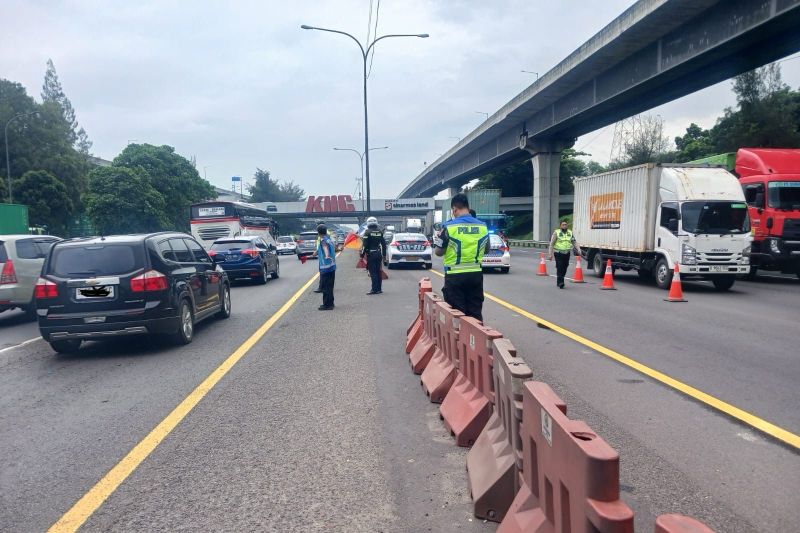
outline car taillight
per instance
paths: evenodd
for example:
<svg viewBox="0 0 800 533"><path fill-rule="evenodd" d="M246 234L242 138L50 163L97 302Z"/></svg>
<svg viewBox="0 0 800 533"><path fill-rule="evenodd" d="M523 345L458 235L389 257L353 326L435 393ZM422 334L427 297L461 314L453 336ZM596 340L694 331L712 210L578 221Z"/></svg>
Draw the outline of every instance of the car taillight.
<svg viewBox="0 0 800 533"><path fill-rule="evenodd" d="M255 258L259 256L259 250L257 249L245 249L240 253L248 255L253 258Z"/></svg>
<svg viewBox="0 0 800 533"><path fill-rule="evenodd" d="M430 246L430 242L427 240L426 240L421 244L425 247L429 247Z"/></svg>
<svg viewBox="0 0 800 533"><path fill-rule="evenodd" d="M217 252L213 250L210 250L207 252L210 257L215 257L213 256L217 255Z"/></svg>
<svg viewBox="0 0 800 533"><path fill-rule="evenodd" d="M390 246L396 247L400 246L399 245L398 241L392 241L390 244Z"/></svg>
<svg viewBox="0 0 800 533"><path fill-rule="evenodd" d="M36 299L45 299L54 298L58 297L58 289L56 283L40 277L35 286L34 295Z"/></svg>
<svg viewBox="0 0 800 533"><path fill-rule="evenodd" d="M509 250L508 246L502 245L504 246L500 246L500 251L504 252L508 252Z"/></svg>
<svg viewBox="0 0 800 533"><path fill-rule="evenodd" d="M18 282L12 260L8 259L4 265L2 271L0 274L0 285L5 284L14 284Z"/></svg>
<svg viewBox="0 0 800 533"><path fill-rule="evenodd" d="M167 279L165 275L155 270L150 270L142 274L131 279L130 283L132 292L147 292L165 290L168 288Z"/></svg>
<svg viewBox="0 0 800 533"><path fill-rule="evenodd" d="M305 242L302 240L297 240L296 243L298 244L302 244Z"/></svg>

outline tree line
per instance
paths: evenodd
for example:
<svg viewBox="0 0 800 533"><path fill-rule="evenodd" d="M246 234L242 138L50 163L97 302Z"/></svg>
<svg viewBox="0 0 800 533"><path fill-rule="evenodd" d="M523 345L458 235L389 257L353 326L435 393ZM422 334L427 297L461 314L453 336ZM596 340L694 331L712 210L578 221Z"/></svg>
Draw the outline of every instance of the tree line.
<svg viewBox="0 0 800 533"><path fill-rule="evenodd" d="M168 230L189 231L189 204L216 198L215 188L200 176L193 162L176 153L173 147L147 144L129 144L109 165L90 154L92 143L86 131L78 122L75 109L64 92L52 60L48 60L39 102L30 96L21 84L0 77L0 149L8 148L8 170L4 159L0 172L0 202L9 200L9 171L12 201L29 207L29 224L45 228L51 234L65 236L142 232ZM305 192L292 182L279 182L271 178L268 171L256 169L254 185L249 188L253 201L287 201L301 199Z"/></svg>

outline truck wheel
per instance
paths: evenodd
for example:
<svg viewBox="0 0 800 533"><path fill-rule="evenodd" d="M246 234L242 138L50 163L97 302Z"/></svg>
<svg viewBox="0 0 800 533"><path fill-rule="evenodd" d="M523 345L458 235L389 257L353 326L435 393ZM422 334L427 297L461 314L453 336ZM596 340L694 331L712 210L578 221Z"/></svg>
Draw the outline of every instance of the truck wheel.
<svg viewBox="0 0 800 533"><path fill-rule="evenodd" d="M667 261L662 256L657 263L655 271L655 281L658 287L665 290L669 289L671 285L673 275L673 271L669 267Z"/></svg>
<svg viewBox="0 0 800 533"><path fill-rule="evenodd" d="M597 278L603 278L605 273L604 264L603 258L599 252L593 256L593 260L592 262L594 274Z"/></svg>
<svg viewBox="0 0 800 533"><path fill-rule="evenodd" d="M734 285L735 281L735 276L731 275L732 276L719 276L712 279L712 283L717 291L726 291L730 289Z"/></svg>

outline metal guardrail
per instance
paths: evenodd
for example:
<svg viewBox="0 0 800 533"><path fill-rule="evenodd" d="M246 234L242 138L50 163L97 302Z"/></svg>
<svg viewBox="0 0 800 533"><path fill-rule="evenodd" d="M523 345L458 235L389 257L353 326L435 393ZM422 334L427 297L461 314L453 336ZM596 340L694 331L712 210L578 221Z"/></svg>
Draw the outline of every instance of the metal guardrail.
<svg viewBox="0 0 800 533"><path fill-rule="evenodd" d="M547 241L521 240L509 239L508 244L513 247L541 248L546 248L549 246L549 242Z"/></svg>

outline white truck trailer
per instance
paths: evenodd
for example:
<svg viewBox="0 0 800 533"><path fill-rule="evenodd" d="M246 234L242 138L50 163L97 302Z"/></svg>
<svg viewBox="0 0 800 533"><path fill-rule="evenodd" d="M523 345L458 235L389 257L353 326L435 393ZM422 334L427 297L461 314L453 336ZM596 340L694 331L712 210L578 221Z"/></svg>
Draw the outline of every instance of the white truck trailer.
<svg viewBox="0 0 800 533"><path fill-rule="evenodd" d="M733 285L737 275L748 273L752 238L746 203L739 180L724 169L697 165L647 164L575 179L573 232L585 258L598 277L603 277L605 262L610 259L613 267L627 271L634 269L645 279L653 278L660 288L670 288L675 262L679 264L682 279L699 279L711 281L718 290L727 290Z"/></svg>

